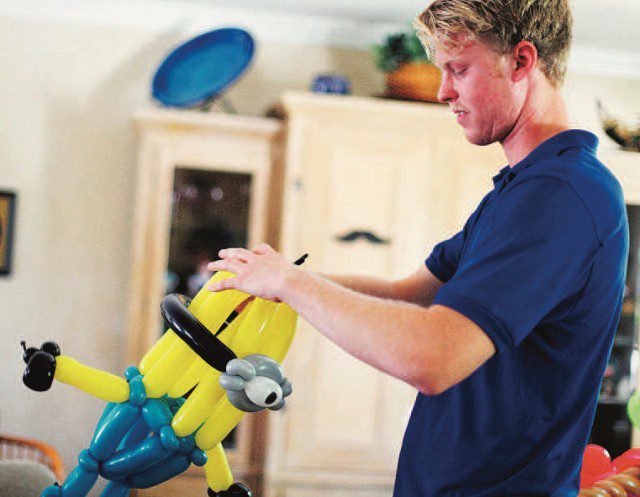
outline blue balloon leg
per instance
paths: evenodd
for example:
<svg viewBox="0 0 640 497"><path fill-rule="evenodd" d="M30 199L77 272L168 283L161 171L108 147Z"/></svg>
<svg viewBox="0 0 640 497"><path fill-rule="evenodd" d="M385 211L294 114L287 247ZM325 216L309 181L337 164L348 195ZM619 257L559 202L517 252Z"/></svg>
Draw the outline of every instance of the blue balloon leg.
<svg viewBox="0 0 640 497"><path fill-rule="evenodd" d="M138 445L125 450L116 452L116 454L104 462L101 469L105 476L112 475L121 475L127 473L136 473L156 464L169 457L171 453L164 448L158 436L154 436L146 439Z"/></svg>
<svg viewBox="0 0 640 497"><path fill-rule="evenodd" d="M131 447L138 444L148 436L149 432L149 428L144 420L141 415L138 420L127 434L123 439L116 450L120 450Z"/></svg>
<svg viewBox="0 0 640 497"><path fill-rule="evenodd" d="M100 426L97 427L90 445L90 453L99 461L103 461L109 458L115 451L123 438L136 422L140 413L140 408L131 405L128 401L116 405L111 411Z"/></svg>
<svg viewBox="0 0 640 497"><path fill-rule="evenodd" d="M96 483L98 477L98 473L88 471L79 464L72 472L61 487L61 497L85 497Z"/></svg>
<svg viewBox="0 0 640 497"><path fill-rule="evenodd" d="M158 398L151 398L153 399L148 399L142 408L142 414L149 429L154 432L159 433L161 427L171 425L173 417L168 403L164 399Z"/></svg>
<svg viewBox="0 0 640 497"><path fill-rule="evenodd" d="M57 485L52 485L48 487L47 487L41 492L40 497L61 497L62 494L61 487Z"/></svg>
<svg viewBox="0 0 640 497"><path fill-rule="evenodd" d="M180 454L186 455L190 453L196 446L195 441L195 435L189 435L185 437L178 438L179 446L178 450Z"/></svg>
<svg viewBox="0 0 640 497"><path fill-rule="evenodd" d="M100 497L128 497L130 493L130 488L126 485L119 483L113 482L109 482L106 486L100 495Z"/></svg>
<svg viewBox="0 0 640 497"><path fill-rule="evenodd" d="M190 461L188 457L183 455L173 454L170 458L152 466L142 472L130 477L127 482L132 488L148 488L157 485L183 473L190 465Z"/></svg>
<svg viewBox="0 0 640 497"><path fill-rule="evenodd" d="M100 428L103 424L105 420L116 405L116 403L111 402L106 405L96 426L96 429Z"/></svg>

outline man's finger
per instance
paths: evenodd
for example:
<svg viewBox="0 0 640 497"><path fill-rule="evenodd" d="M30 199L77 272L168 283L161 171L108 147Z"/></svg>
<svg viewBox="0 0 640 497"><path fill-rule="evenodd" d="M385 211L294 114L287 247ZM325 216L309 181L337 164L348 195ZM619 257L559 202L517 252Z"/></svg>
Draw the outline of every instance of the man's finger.
<svg viewBox="0 0 640 497"><path fill-rule="evenodd" d="M254 253L246 249L242 248L228 248L220 250L218 254L220 258L225 259L236 259L240 260L244 262L250 262L254 261L256 257Z"/></svg>
<svg viewBox="0 0 640 497"><path fill-rule="evenodd" d="M252 253L263 255L272 252L274 252L274 249L269 245L265 243L261 243L252 249Z"/></svg>
<svg viewBox="0 0 640 497"><path fill-rule="evenodd" d="M210 271L227 271L237 275L242 267L243 263L236 260L225 260L223 259L212 262L207 265L207 269Z"/></svg>
<svg viewBox="0 0 640 497"><path fill-rule="evenodd" d="M236 289L236 277L233 278L228 278L215 282L207 288L209 290L213 292L223 291L229 289Z"/></svg>

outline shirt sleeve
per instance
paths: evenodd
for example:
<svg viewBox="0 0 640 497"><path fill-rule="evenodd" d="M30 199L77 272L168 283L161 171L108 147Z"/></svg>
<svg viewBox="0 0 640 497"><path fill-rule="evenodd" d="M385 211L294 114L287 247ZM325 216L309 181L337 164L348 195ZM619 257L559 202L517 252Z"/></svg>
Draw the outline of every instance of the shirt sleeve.
<svg viewBox="0 0 640 497"><path fill-rule="evenodd" d="M560 179L535 177L528 179L508 190L480 229L474 230L472 244L451 279L440 288L433 302L456 310L475 322L492 340L498 352L517 346L554 308L567 299L577 295L586 282L596 252L600 246L591 215L582 200L568 183Z"/></svg>
<svg viewBox="0 0 640 497"><path fill-rule="evenodd" d="M467 234L487 200L488 195L485 197L465 223L463 229L452 237L435 245L431 253L425 261L425 265L433 275L441 281L445 283L451 279L457 269Z"/></svg>
<svg viewBox="0 0 640 497"><path fill-rule="evenodd" d="M450 280L458 266L465 235L464 230L462 230L449 239L441 242L436 245L429 256L425 261L426 266L432 274L442 282L446 282Z"/></svg>

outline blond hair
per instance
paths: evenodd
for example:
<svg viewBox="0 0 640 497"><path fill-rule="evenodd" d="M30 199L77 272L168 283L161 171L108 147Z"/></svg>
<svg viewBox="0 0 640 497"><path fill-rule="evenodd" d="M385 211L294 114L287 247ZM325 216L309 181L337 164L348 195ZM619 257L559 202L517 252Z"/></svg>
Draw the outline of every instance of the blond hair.
<svg viewBox="0 0 640 497"><path fill-rule="evenodd" d="M434 0L415 20L414 25L418 36L429 56L433 56L436 44L451 47L456 47L454 37L460 35L486 43L500 54L507 54L521 41L526 40L534 44L537 50L541 69L554 86L561 86L566 73L568 55L571 42L573 20L568 0Z"/></svg>

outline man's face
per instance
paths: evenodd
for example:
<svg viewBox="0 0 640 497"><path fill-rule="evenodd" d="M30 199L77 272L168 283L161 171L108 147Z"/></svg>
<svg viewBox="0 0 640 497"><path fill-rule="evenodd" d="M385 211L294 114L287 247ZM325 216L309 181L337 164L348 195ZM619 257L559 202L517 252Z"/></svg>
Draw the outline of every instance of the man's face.
<svg viewBox="0 0 640 497"><path fill-rule="evenodd" d="M459 37L456 48L437 46L435 52L435 64L442 70L442 81L438 95L438 100L449 104L465 134L468 141L477 145L484 145L503 140L512 130L524 103L524 95L510 79L509 57L501 55L484 43Z"/></svg>

